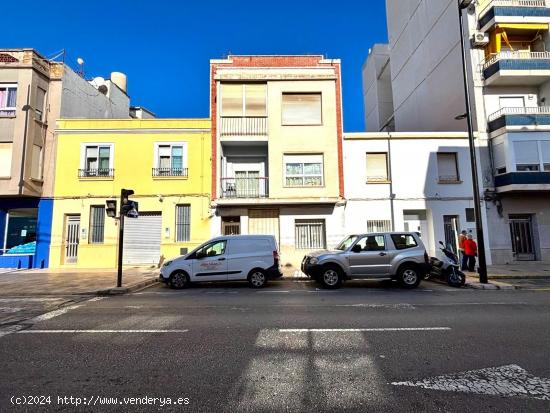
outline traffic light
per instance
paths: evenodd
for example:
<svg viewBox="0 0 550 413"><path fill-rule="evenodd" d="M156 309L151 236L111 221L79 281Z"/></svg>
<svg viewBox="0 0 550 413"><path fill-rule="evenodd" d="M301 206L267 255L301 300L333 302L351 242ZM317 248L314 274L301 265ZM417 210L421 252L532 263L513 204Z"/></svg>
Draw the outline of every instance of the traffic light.
<svg viewBox="0 0 550 413"><path fill-rule="evenodd" d="M108 217L115 218L117 213L117 201L115 200L107 200L106 203L106 213Z"/></svg>
<svg viewBox="0 0 550 413"><path fill-rule="evenodd" d="M129 195L130 196L134 194L134 190L121 189L121 208L120 212L121 216L126 216L130 218L138 218L138 203L129 199Z"/></svg>

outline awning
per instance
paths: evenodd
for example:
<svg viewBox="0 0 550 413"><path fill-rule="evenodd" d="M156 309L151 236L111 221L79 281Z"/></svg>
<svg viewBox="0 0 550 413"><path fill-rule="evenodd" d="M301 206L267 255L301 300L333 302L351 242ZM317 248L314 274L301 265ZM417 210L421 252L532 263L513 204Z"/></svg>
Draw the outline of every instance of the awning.
<svg viewBox="0 0 550 413"><path fill-rule="evenodd" d="M508 29L529 30L549 30L549 24L547 23L500 23L496 25L497 30L498 29Z"/></svg>

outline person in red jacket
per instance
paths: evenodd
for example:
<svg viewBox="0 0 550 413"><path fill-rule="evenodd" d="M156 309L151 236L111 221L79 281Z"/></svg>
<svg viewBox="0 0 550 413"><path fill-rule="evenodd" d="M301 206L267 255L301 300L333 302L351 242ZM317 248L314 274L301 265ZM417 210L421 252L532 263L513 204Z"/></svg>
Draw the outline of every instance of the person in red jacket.
<svg viewBox="0 0 550 413"><path fill-rule="evenodd" d="M469 233L466 239L463 244L464 248L464 254L466 259L468 271L472 272L476 271L475 270L477 251L477 243L473 240L473 236Z"/></svg>

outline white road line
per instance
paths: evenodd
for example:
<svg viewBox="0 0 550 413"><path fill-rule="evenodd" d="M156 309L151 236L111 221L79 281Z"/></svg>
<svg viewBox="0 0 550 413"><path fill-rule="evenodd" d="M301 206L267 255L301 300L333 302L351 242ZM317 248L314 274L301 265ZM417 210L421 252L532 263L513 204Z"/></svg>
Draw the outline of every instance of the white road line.
<svg viewBox="0 0 550 413"><path fill-rule="evenodd" d="M106 298L104 297L93 297L95 298L91 298L91 299L87 301L89 302L93 302L100 301Z"/></svg>
<svg viewBox="0 0 550 413"><path fill-rule="evenodd" d="M28 297L24 298L0 298L0 303L4 303L19 302L23 301L26 302L40 302L55 301L64 300L61 298L35 298Z"/></svg>
<svg viewBox="0 0 550 413"><path fill-rule="evenodd" d="M73 306L68 306L63 308L46 313L26 321L28 323L34 324L40 322L51 319L64 314L70 311L78 308L82 306L83 305L71 305Z"/></svg>
<svg viewBox="0 0 550 413"><path fill-rule="evenodd" d="M352 328L344 329L278 329L279 332L301 333L308 332L374 332L397 331L447 331L452 329L449 327L420 327L416 328L360 328L356 329Z"/></svg>
<svg viewBox="0 0 550 413"><path fill-rule="evenodd" d="M263 294L268 293L290 293L290 291L286 290L273 290L271 291L257 291L257 293L265 293Z"/></svg>
<svg viewBox="0 0 550 413"><path fill-rule="evenodd" d="M128 333L142 333L146 334L163 333L185 333L190 330L124 330L97 330L75 329L71 330L25 330L17 331L18 334L73 334L86 333L93 334L116 333L114 334L123 333L121 334Z"/></svg>

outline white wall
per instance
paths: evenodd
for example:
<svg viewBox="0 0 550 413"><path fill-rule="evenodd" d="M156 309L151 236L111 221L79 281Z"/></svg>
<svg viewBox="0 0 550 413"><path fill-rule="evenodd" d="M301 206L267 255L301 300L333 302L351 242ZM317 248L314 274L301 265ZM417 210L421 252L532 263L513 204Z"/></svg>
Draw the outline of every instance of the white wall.
<svg viewBox="0 0 550 413"><path fill-rule="evenodd" d="M388 44L377 44L373 46L362 68L363 84L363 92L365 112L366 127L367 131L377 132L386 124L388 120L393 114L393 97L391 79L389 48Z"/></svg>

